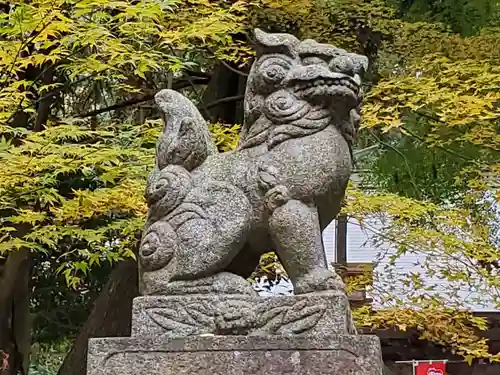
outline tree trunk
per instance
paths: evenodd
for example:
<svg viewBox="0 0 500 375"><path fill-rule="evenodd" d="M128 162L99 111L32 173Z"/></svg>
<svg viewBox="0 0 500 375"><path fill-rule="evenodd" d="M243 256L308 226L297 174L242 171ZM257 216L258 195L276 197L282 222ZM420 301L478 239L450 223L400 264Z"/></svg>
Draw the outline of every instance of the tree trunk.
<svg viewBox="0 0 500 375"><path fill-rule="evenodd" d="M31 288L30 284L32 269L32 255L30 249L22 248L9 253L0 265L0 375L26 375L28 370L31 345L31 323L30 308ZM36 67L30 64L24 72L18 73L20 79L32 80L36 83L40 80L47 84L53 81L53 67L49 65L43 67ZM50 113L50 108L53 98L47 97L38 103L33 131L40 131L46 123ZM29 128L30 115L21 109L20 103L19 109L12 117L11 126ZM33 228L27 225L20 225L15 236L21 238ZM32 54L34 46L30 44L27 51L21 53ZM37 98L36 90L30 89L33 99Z"/></svg>
<svg viewBox="0 0 500 375"><path fill-rule="evenodd" d="M9 255L3 265L2 277L0 283L0 375L15 375L19 374L26 375L29 363L29 355L31 343L29 306L30 292L29 282L31 274L31 258L28 249L20 249L10 254Z"/></svg>
<svg viewBox="0 0 500 375"><path fill-rule="evenodd" d="M49 118L51 105L56 97L46 95L38 100L40 101L37 108L37 112L35 120L34 131L41 131L46 124ZM40 74L40 80L43 84L48 85L53 83L54 79L53 75L54 67L52 66L44 66L42 71Z"/></svg>
<svg viewBox="0 0 500 375"><path fill-rule="evenodd" d="M129 336L131 332L132 299L138 295L138 276L137 263L133 260L128 260L119 263L111 274L108 281L96 300L92 311L87 321L81 330L71 350L64 360L63 364L59 370L58 375L86 375L87 354L88 342L89 338L98 337L112 337Z"/></svg>

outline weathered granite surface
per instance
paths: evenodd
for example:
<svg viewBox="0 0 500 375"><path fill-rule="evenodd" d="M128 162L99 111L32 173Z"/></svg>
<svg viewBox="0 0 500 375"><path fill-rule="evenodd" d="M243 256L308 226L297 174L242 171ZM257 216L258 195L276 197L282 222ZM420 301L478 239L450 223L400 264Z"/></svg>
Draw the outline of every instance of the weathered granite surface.
<svg viewBox="0 0 500 375"><path fill-rule="evenodd" d="M156 163L148 181L146 194L149 206L149 213L139 253L141 268L141 290L144 295L198 294L203 293L228 294L253 294L245 279L257 266L261 254L275 250L292 282L296 295L328 290L344 290L342 280L327 267L320 233L339 212L352 167L350 149L359 124L359 115L362 98L361 77L368 64L366 57L311 40L301 41L289 34L269 34L256 29L257 58L249 73L244 105L245 119L237 150L218 154L203 118L193 103L176 91L162 90L154 97L165 116L165 127L157 143Z"/></svg>
<svg viewBox="0 0 500 375"><path fill-rule="evenodd" d="M89 344L88 375L257 375L281 374L302 375L382 375L381 345L376 337L357 335L342 280L327 267L320 233L338 213L351 171L351 146L358 127L362 96L360 76L367 67L367 58L310 40L300 41L289 34L268 34L256 29L257 58L249 74L245 103L245 120L238 149L220 155L196 106L178 92L165 89L156 95L156 102L165 115L165 127L157 143L156 163L148 181L146 194L149 212L139 251L142 296L134 300L132 337L125 339L92 339ZM259 297L246 279L258 264L260 255L275 249L294 286L295 296Z"/></svg>
<svg viewBox="0 0 500 375"><path fill-rule="evenodd" d="M205 334L226 335L249 335L256 336L279 335L300 335L315 336L341 334L356 334L347 297L342 293L336 294L269 297L254 297L239 295L174 296L148 296L135 298L133 308L132 337L153 337L157 338L180 337Z"/></svg>
<svg viewBox="0 0 500 375"><path fill-rule="evenodd" d="M91 339L89 344L88 375L247 375L273 375L277 374L306 375L382 375L382 362L380 358L378 338L371 336L335 335L315 338L294 336L269 336L265 337L253 336L233 336L191 337L165 340L143 339Z"/></svg>

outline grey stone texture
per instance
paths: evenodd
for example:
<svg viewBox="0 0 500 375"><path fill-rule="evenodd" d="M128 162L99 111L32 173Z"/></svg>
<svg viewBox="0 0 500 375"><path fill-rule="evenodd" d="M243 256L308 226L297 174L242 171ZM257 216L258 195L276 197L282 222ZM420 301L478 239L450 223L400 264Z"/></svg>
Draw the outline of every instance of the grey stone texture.
<svg viewBox="0 0 500 375"><path fill-rule="evenodd" d="M155 98L165 117L165 127L157 143L156 163L148 181L146 194L149 206L149 214L139 253L141 268L141 293L145 295L174 295L207 293L228 294L253 294L245 279L257 265L261 254L275 249L293 284L296 295L328 290L342 291L344 287L340 278L327 267L320 233L338 213L351 171L351 146L359 124L359 112L362 99L361 75L367 68L367 58L338 48L308 40L301 41L288 34L269 34L257 29L255 35L258 54L249 74L244 106L245 120L238 148L232 152L218 153L202 117L193 103L179 93L171 90L161 90Z"/></svg>
<svg viewBox="0 0 500 375"><path fill-rule="evenodd" d="M206 334L223 335L245 335L256 336L279 335L295 335L310 336L344 334L356 334L351 315L348 300L344 293L333 294L271 297L256 297L237 295L149 296L135 298L133 306L132 336L161 338L180 337Z"/></svg>
<svg viewBox="0 0 500 375"><path fill-rule="evenodd" d="M377 338L372 336L335 335L322 337L278 336L261 337L257 336L225 336L174 338L166 340L142 339L91 339L89 345L88 375L274 375L278 374L301 375L382 375L382 362L379 355L379 344Z"/></svg>
<svg viewBox="0 0 500 375"><path fill-rule="evenodd" d="M232 152L218 153L202 117L194 105L177 91L163 90L156 95L156 102L164 113L165 127L157 143L156 162L146 188L149 213L139 251L141 296L135 299L133 307L132 337L124 339L92 339L89 344L88 375L258 375L280 374L303 375L382 375L381 346L376 337L357 335L343 284L339 276L327 268L320 231L338 214L351 171L351 146L359 124L359 114L362 97L360 76L367 67L367 58L310 40L300 41L289 34L268 34L256 29L257 58L249 74L244 106L245 120L238 148ZM295 296L259 297L245 278L257 267L261 253L276 251L294 286Z"/></svg>

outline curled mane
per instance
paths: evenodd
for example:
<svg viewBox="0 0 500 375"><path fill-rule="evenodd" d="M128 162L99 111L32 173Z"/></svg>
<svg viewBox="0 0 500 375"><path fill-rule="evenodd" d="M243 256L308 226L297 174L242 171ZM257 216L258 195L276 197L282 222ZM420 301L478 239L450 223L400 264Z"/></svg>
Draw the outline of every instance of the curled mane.
<svg viewBox="0 0 500 375"><path fill-rule="evenodd" d="M359 104L362 98L361 88L353 95L358 97L351 100L348 105L319 104L306 96L313 89L328 98L336 88L351 84L358 88L355 77L368 67L366 57L348 53L336 47L317 43L311 40L301 41L288 34L267 34L257 29L255 33L258 54L249 74L244 102L245 119L240 137L238 148L243 149L265 144L270 149L288 139L307 136L320 131L331 125L336 126L351 148L359 127ZM335 62L343 63L346 59L351 65L352 77L345 74L341 65L336 71L332 66ZM316 62L312 64L305 59L312 57L318 60L330 61L326 68ZM324 84L323 77L328 81ZM341 80L350 82L344 84Z"/></svg>

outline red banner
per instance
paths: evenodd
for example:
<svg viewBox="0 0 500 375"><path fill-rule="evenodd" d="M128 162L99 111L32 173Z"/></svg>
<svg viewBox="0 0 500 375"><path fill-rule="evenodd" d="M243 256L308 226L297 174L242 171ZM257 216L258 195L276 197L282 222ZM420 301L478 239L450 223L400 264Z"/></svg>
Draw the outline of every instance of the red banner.
<svg viewBox="0 0 500 375"><path fill-rule="evenodd" d="M446 373L446 363L444 362L431 362L433 363L425 362L421 362L417 364L416 369L416 375L445 375Z"/></svg>

